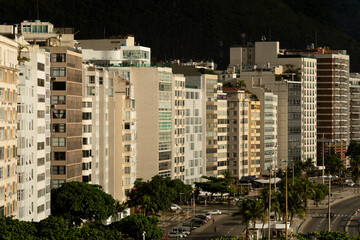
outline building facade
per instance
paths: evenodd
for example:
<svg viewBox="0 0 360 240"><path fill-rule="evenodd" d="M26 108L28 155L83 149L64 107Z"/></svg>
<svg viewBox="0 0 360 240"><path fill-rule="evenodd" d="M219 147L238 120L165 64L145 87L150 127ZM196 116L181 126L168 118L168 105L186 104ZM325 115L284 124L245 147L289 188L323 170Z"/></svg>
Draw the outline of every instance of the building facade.
<svg viewBox="0 0 360 240"><path fill-rule="evenodd" d="M16 137L17 127L17 71L17 58L18 44L14 41L0 35L0 99L1 103L0 112L0 190L0 217L9 216L13 215L17 216L17 147L17 141Z"/></svg>

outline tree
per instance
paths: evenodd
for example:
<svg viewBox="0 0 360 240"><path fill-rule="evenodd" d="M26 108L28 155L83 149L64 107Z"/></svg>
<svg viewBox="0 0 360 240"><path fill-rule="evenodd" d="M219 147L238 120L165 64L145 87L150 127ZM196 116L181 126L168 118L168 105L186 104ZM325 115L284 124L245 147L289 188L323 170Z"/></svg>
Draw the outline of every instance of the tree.
<svg viewBox="0 0 360 240"><path fill-rule="evenodd" d="M356 142L357 141L352 141L348 147L346 155L350 157L350 161L351 175L354 182L354 183L358 184L359 183L360 173L360 143Z"/></svg>
<svg viewBox="0 0 360 240"><path fill-rule="evenodd" d="M261 199L256 199L252 200L248 199L242 199L238 205L239 209L237 213L236 211L232 216L241 216L242 220L242 224L246 224L246 239L249 239L249 229L250 221L254 222L253 223L253 225L255 230L256 220L262 220L263 222L266 215L263 208L264 207L263 200Z"/></svg>
<svg viewBox="0 0 360 240"><path fill-rule="evenodd" d="M314 193L314 186L312 182L307 179L299 178L297 178L295 182L294 190L301 194L300 195L300 196L304 204L305 209L307 207L308 199L311 199Z"/></svg>
<svg viewBox="0 0 360 240"><path fill-rule="evenodd" d="M304 233L300 233L294 234L294 238L295 237L300 240L310 240L314 239L321 240L327 240L331 239L338 240L345 240L358 239L358 236L353 238L351 238L348 236L348 232L332 232L326 231L324 230L319 233L315 232L309 232L305 234Z"/></svg>
<svg viewBox="0 0 360 240"><path fill-rule="evenodd" d="M63 184L60 188L53 190L52 197L52 214L55 216L60 216L70 221L70 223L81 224L83 220L94 221L99 221L104 220L115 214L115 201L112 196L102 191L102 187L99 185L95 185L79 182L68 182Z"/></svg>
<svg viewBox="0 0 360 240"><path fill-rule="evenodd" d="M208 180L205 182L195 182L196 189L197 188L199 188L204 191L209 192L211 193L211 197L214 193L222 193L220 194L228 193L232 193L232 189L231 187L233 179L231 179L229 174L226 174L225 177L216 177L206 176L202 176L202 178Z"/></svg>
<svg viewBox="0 0 360 240"><path fill-rule="evenodd" d="M316 168L314 164L314 163L311 158L308 158L305 162L301 162L301 169L306 173L307 177L311 176Z"/></svg>
<svg viewBox="0 0 360 240"><path fill-rule="evenodd" d="M279 192L276 192L272 190L271 195L271 210L275 212L275 214L280 212L280 205L278 196ZM268 210L269 196L269 189L270 188L266 187L261 190L260 197L262 198L264 206L264 209Z"/></svg>
<svg viewBox="0 0 360 240"><path fill-rule="evenodd" d="M37 230L36 229L34 225L30 222L20 221L11 217L3 217L5 218L0 218L0 239L8 240L17 239L30 239L28 240L36 239L35 235Z"/></svg>
<svg viewBox="0 0 360 240"><path fill-rule="evenodd" d="M316 204L316 206L323 200L324 200L328 193L328 188L325 184L321 183L319 183L314 186L314 193L312 197Z"/></svg>
<svg viewBox="0 0 360 240"><path fill-rule="evenodd" d="M192 188L190 185L186 185L179 180L172 180L169 178L164 178L158 175L152 178L151 181L144 182L142 179L137 179L134 184L133 188L127 195L129 198L128 202L127 202L130 207L135 206L140 206L146 213L146 215L152 214L156 214L157 212L166 210L170 209L171 203L175 201L181 202L189 199L192 192Z"/></svg>
<svg viewBox="0 0 360 240"><path fill-rule="evenodd" d="M329 155L325 157L325 162L324 160L325 166L326 171L332 175L335 175L339 173L339 171L343 169L344 167L344 166L339 156L337 155Z"/></svg>
<svg viewBox="0 0 360 240"><path fill-rule="evenodd" d="M246 84L244 80L238 79L240 80L237 80L236 86L238 89L242 89L246 88Z"/></svg>
<svg viewBox="0 0 360 240"><path fill-rule="evenodd" d="M91 240L103 239L112 240L124 240L124 239L121 235L117 233L117 231L100 223L91 222L87 222L80 228L74 226L70 229L69 230L69 235L64 239L69 239L86 240L90 239Z"/></svg>
<svg viewBox="0 0 360 240"><path fill-rule="evenodd" d="M140 240L143 239L142 233L146 231L145 238L148 239L161 239L163 235L162 230L157 226L158 222L157 218L153 216L151 217L145 216L141 214L134 214L136 215L131 215L124 218L117 222L112 223L109 227L111 229L116 230L136 240Z"/></svg>
<svg viewBox="0 0 360 240"><path fill-rule="evenodd" d="M61 217L56 217L52 215L49 216L49 217L37 223L36 222L34 223L37 230L37 234L36 234L38 238L49 239L67 239L65 238L71 239L73 236L69 233L69 229L72 227L69 221Z"/></svg>

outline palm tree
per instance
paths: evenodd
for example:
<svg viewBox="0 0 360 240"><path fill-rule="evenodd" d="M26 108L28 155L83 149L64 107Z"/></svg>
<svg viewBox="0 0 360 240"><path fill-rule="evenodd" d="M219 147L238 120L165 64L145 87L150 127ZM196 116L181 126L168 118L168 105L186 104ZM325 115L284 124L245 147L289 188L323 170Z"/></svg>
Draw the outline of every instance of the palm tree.
<svg viewBox="0 0 360 240"><path fill-rule="evenodd" d="M249 236L250 236L249 229L250 221L252 220L253 214L251 208L252 203L251 203L253 200L243 198L238 204L238 211L232 214L232 216L241 216L242 222L246 227L245 232L246 230L246 240L250 239Z"/></svg>
<svg viewBox="0 0 360 240"><path fill-rule="evenodd" d="M263 206L263 202L262 199L257 199L253 200L247 199L242 199L238 205L239 209L237 213L236 211L232 216L241 216L242 220L242 224L246 225L246 239L249 239L249 227L251 220L253 223L253 230L254 228L253 235L254 233L257 219L258 220L259 219L264 222L265 214Z"/></svg>
<svg viewBox="0 0 360 240"><path fill-rule="evenodd" d="M314 194L314 186L312 182L306 179L305 179L299 178L301 179L296 179L295 185L294 187L296 192L300 193L300 196L304 204L305 209L307 207L308 199L311 199Z"/></svg>

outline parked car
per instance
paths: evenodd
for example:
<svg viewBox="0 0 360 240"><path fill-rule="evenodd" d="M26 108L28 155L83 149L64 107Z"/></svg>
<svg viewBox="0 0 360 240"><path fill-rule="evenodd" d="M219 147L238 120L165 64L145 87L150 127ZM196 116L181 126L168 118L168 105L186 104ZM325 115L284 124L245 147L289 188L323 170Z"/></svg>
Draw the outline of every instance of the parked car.
<svg viewBox="0 0 360 240"><path fill-rule="evenodd" d="M196 225L195 227L191 222L184 222L186 223L182 223L180 226L185 229L189 231L194 230L192 229L196 229Z"/></svg>
<svg viewBox="0 0 360 240"><path fill-rule="evenodd" d="M201 214L197 214L199 215L195 215L195 217L200 219L208 221L209 220L211 219L205 215Z"/></svg>
<svg viewBox="0 0 360 240"><path fill-rule="evenodd" d="M207 213L203 214L208 217L210 220L212 217L210 213L209 213Z"/></svg>
<svg viewBox="0 0 360 240"><path fill-rule="evenodd" d="M192 218L191 223L198 227L205 224L206 222L207 221L202 219L196 218L198 219L193 219Z"/></svg>
<svg viewBox="0 0 360 240"><path fill-rule="evenodd" d="M173 231L169 233L168 236L168 237L173 238L181 237L180 238L186 237L186 235L178 232Z"/></svg>
<svg viewBox="0 0 360 240"><path fill-rule="evenodd" d="M182 208L178 205L173 203L171 205L171 210L174 211L179 210Z"/></svg>
<svg viewBox="0 0 360 240"><path fill-rule="evenodd" d="M190 235L190 231L188 231L181 227L177 228L179 227L176 227L171 230L177 232L178 232L183 234L187 236Z"/></svg>
<svg viewBox="0 0 360 240"><path fill-rule="evenodd" d="M215 209L208 212L209 213L212 215L221 215L221 211L217 209Z"/></svg>

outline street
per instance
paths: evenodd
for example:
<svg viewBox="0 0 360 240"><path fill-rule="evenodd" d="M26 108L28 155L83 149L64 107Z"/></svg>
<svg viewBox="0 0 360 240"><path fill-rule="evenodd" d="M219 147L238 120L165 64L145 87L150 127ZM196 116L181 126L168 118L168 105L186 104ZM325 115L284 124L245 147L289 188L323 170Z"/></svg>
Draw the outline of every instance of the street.
<svg viewBox="0 0 360 240"><path fill-rule="evenodd" d="M334 215L331 219L331 231L335 231L344 232L347 223L350 218L360 207L360 196L354 195L347 199L341 201L332 205L331 206L331 211ZM305 226L302 231L303 233L312 232L319 232L323 230L328 230L328 219L327 217L328 209L323 207L318 209L314 208L310 210L310 215L311 213L312 218ZM358 227L359 223L356 221L360 218L354 217L353 221L349 222L350 223L349 228L349 235L351 236L355 235L359 235ZM346 194L352 194L351 192Z"/></svg>

